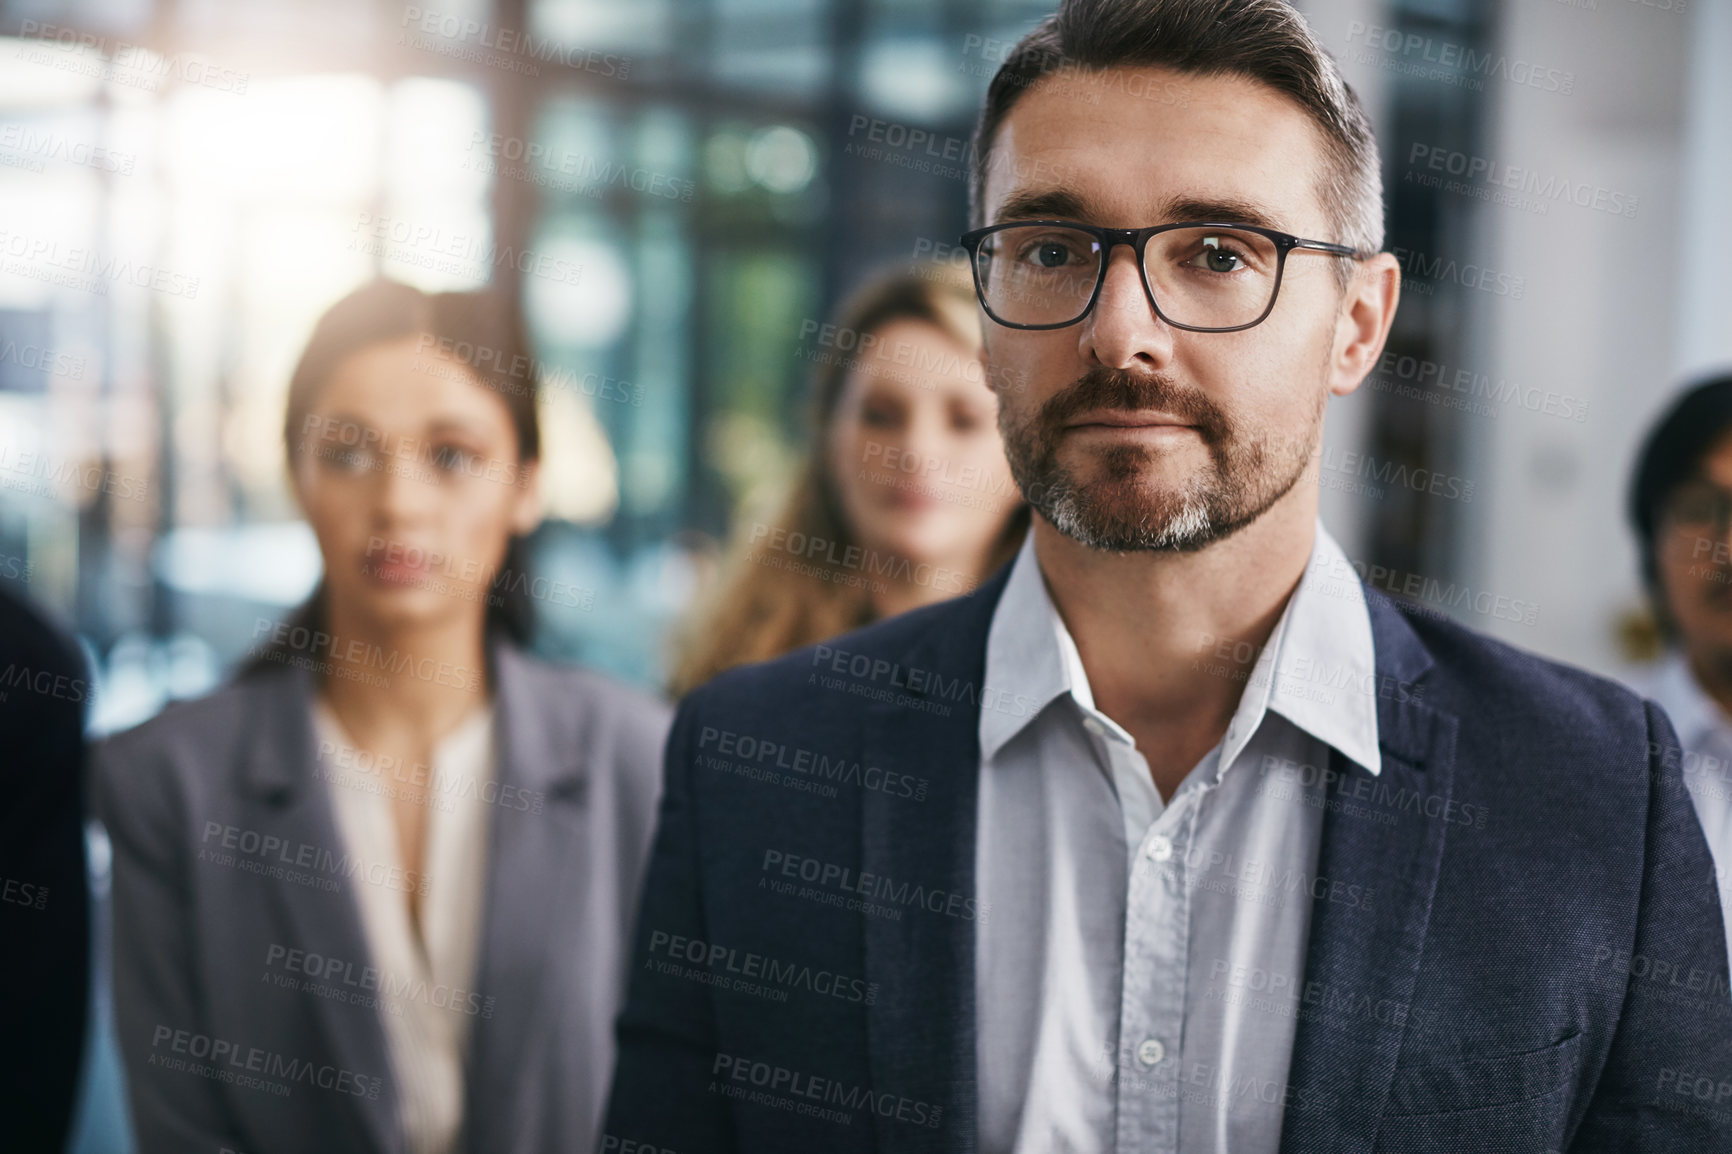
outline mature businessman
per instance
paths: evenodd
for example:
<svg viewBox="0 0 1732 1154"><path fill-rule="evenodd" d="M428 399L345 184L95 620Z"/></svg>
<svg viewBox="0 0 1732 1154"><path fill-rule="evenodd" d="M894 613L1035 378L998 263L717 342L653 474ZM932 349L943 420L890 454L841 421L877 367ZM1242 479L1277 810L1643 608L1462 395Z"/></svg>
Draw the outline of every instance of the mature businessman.
<svg viewBox="0 0 1732 1154"><path fill-rule="evenodd" d="M1378 155L1365 114L1301 19L1280 0L1071 0L1015 49L991 84L977 137L971 251L996 381L1001 422L1014 475L1037 514L1019 556L974 593L718 679L683 702L668 745L666 793L643 905L603 1149L1052 1152L1633 1151L1732 1150L1732 1009L1711 864L1679 775L1676 738L1660 710L1610 683L1524 654L1368 590L1317 518L1319 448L1326 398L1355 390L1381 352L1398 300L1399 270L1382 248Z"/></svg>

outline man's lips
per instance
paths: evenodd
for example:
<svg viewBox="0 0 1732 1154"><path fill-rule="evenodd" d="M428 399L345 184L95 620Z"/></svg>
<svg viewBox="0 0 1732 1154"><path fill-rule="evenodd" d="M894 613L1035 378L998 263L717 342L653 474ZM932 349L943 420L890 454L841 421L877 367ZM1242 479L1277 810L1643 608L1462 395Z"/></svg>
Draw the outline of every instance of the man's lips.
<svg viewBox="0 0 1732 1154"><path fill-rule="evenodd" d="M1071 429L1093 427L1120 428L1194 428L1190 423L1163 413L1148 411L1107 410L1084 413L1065 422L1064 428Z"/></svg>

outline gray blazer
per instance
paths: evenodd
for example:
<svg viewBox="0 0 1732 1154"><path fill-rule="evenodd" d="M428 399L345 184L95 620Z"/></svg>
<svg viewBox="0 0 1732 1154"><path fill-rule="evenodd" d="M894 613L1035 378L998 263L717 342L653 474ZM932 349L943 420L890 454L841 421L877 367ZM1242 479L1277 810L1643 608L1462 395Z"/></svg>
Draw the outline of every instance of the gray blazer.
<svg viewBox="0 0 1732 1154"><path fill-rule="evenodd" d="M376 975L370 964L354 886L394 881L346 856L326 784L314 775L313 678L301 668L269 668L241 676L205 698L172 706L152 721L100 744L94 754L95 802L114 846L113 941L115 1006L141 1154L402 1152L404 1145ZM581 670L551 666L502 643L493 647L499 791L491 812L481 945L473 991L458 995L475 1018L466 1059L466 1149L477 1154L593 1150L614 1055L613 1021L622 1000L636 900L654 823L669 710L662 702ZM447 998L447 992L422 990L406 996Z"/></svg>

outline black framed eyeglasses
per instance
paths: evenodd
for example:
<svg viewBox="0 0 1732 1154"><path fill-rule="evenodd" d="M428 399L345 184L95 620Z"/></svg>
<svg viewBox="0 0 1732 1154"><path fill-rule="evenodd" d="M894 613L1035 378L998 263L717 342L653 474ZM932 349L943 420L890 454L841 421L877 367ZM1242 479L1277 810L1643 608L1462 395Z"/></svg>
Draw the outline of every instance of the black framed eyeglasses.
<svg viewBox="0 0 1732 1154"><path fill-rule="evenodd" d="M1199 332L1226 332L1246 329L1263 321L1273 309L1288 253L1299 248L1362 260L1370 255L1345 245L1306 239L1264 227L1228 222L1182 222L1135 229L1109 228L1062 220L1032 220L998 224L964 233L960 243L970 254L978 297L989 317L1001 325L1021 329L1056 329L1080 322L1097 301L1113 247L1129 244L1137 256L1143 287L1157 316L1172 327Z"/></svg>
<svg viewBox="0 0 1732 1154"><path fill-rule="evenodd" d="M1671 527L1697 533L1711 533L1718 538L1724 538L1732 528L1732 492L1704 479L1682 482L1667 498L1662 507L1662 516L1665 523Z"/></svg>

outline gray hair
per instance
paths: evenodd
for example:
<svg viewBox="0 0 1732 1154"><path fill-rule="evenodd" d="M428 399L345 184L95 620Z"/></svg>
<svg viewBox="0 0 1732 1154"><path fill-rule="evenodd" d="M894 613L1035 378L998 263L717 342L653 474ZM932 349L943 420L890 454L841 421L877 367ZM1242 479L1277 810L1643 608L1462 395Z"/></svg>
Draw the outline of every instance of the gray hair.
<svg viewBox="0 0 1732 1154"><path fill-rule="evenodd" d="M1324 212L1337 235L1329 238L1369 254L1382 249L1384 233L1380 161L1370 120L1336 64L1296 10L1285 0L1064 0L1057 12L1024 37L1003 61L989 87L975 135L970 190L970 215L975 227L984 223L983 195L996 133L1018 98L1037 81L1053 73L1156 66L1191 75L1236 75L1258 81L1295 100L1322 132L1326 159L1319 192ZM1349 261L1336 262L1344 284Z"/></svg>

